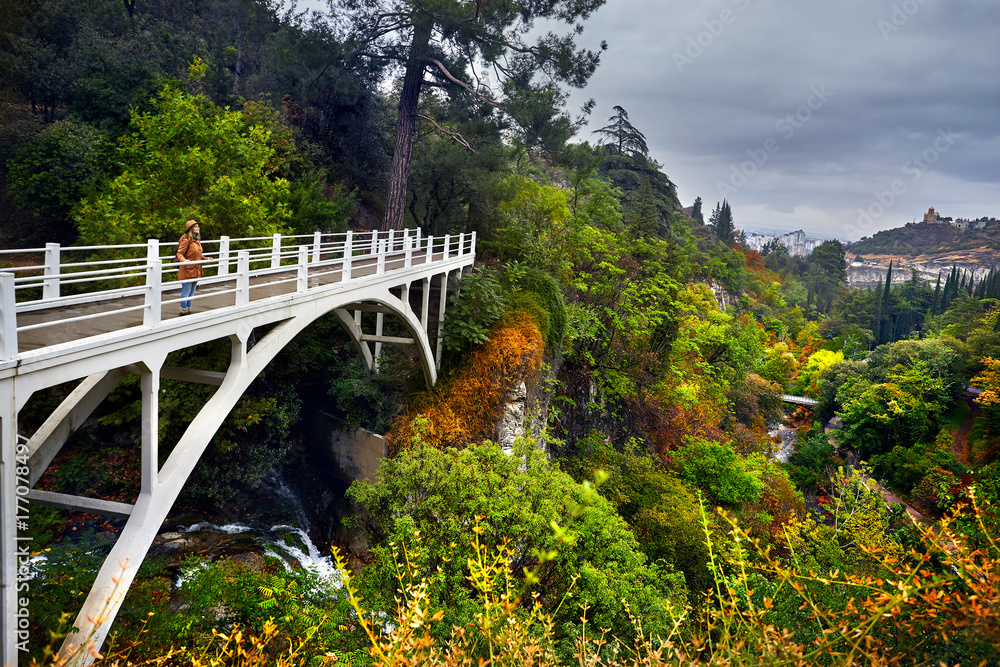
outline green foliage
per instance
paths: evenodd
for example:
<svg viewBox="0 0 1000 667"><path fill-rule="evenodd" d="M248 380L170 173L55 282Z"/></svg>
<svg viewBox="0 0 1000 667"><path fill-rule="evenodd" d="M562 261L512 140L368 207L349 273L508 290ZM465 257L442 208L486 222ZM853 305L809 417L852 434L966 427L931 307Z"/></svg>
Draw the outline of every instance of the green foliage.
<svg viewBox="0 0 1000 667"><path fill-rule="evenodd" d="M908 448L937 434L936 417L945 410L949 400L941 379L931 377L923 363L918 362L911 368L898 367L886 375L886 382L873 382L864 378L856 378L838 390L836 399L843 407L842 415L844 427L837 435L841 444L851 448L862 458L890 452L895 445Z"/></svg>
<svg viewBox="0 0 1000 667"><path fill-rule="evenodd" d="M587 618L619 636L632 636L631 626L619 603L624 598L635 612L660 610L664 601L683 598L681 576L658 564L648 563L626 523L608 502L552 465L541 452L530 446L518 456L508 456L489 442L464 450L428 448L418 442L395 458L382 461L375 480L353 484L347 495L365 507L377 542L363 576L362 589L376 608L388 609L398 591L396 557L406 545L414 581L426 576L432 582L427 591L430 610L442 610L447 624L464 625L482 610L467 582L465 569L476 548L470 542L476 525L477 544L492 549L507 543L512 552L508 561L513 575L520 579L525 571L539 569L526 583L540 585L542 607L557 617L558 636L567 640L580 615L575 602L588 604ZM651 630L660 630L660 620L650 614ZM572 591L572 601L560 606L561 599Z"/></svg>
<svg viewBox="0 0 1000 667"><path fill-rule="evenodd" d="M32 211L37 233L48 241L72 242L77 234L69 223L70 214L81 199L93 193L113 169L111 162L111 144L106 135L86 124L71 120L61 120L45 127L30 144L20 151L8 162L10 190L15 203L23 209Z"/></svg>
<svg viewBox="0 0 1000 667"><path fill-rule="evenodd" d="M445 348L456 353L489 341L489 330L509 312L520 310L527 312L535 318L548 348L559 349L567 331L567 311L561 288L552 276L538 269L510 261L499 269L477 267L464 276L459 287L459 297L450 305L445 323L444 342Z"/></svg>
<svg viewBox="0 0 1000 667"><path fill-rule="evenodd" d="M345 430L363 428L376 433L384 433L388 431L398 410L398 405L392 385L401 381L399 376L390 372L390 368L384 368L378 375L368 376L360 357L351 350L351 355L345 359L335 360L330 369L333 375L329 385L328 393L333 399Z"/></svg>
<svg viewBox="0 0 1000 667"><path fill-rule="evenodd" d="M501 277L497 271L481 267L474 269L463 276L458 297L450 306L446 322L444 339L446 349L456 351L488 341L488 331L502 318L507 306L507 298L501 283Z"/></svg>
<svg viewBox="0 0 1000 667"><path fill-rule="evenodd" d="M348 629L350 610L338 579L327 579L297 564L290 566L278 556L254 556L250 558L224 558L214 562L199 556L189 556L180 563L181 585L176 591L169 570L144 566L130 590L105 649L108 654L125 653L132 660L153 660L179 650L198 653L213 645L216 631L239 627L252 632L262 632L271 625L281 639L278 649L269 649L271 661L275 659L274 651L301 643L308 645L310 651L321 654L326 651L347 652L358 647L359 637ZM168 605L181 607L175 612Z"/></svg>
<svg viewBox="0 0 1000 667"><path fill-rule="evenodd" d="M717 203L716 209L713 211L708 225L722 243L728 246L736 242L736 230L733 219L731 208L726 199L721 204Z"/></svg>
<svg viewBox="0 0 1000 667"><path fill-rule="evenodd" d="M716 503L731 508L737 508L758 501L765 486L761 471L767 463L759 453L744 458L738 454L730 443L711 442L701 438L691 437L683 448L676 453L675 460L681 477L687 480L709 495Z"/></svg>
<svg viewBox="0 0 1000 667"><path fill-rule="evenodd" d="M326 174L319 169L308 174L291 185L288 200L288 207L292 212L289 222L290 231L295 234L307 234L315 231L332 232L341 232L346 231L347 220L357 207L357 198L354 192L348 192L344 186L339 184L333 187L328 186L326 182ZM327 198L326 190L329 190L331 199Z"/></svg>
<svg viewBox="0 0 1000 667"><path fill-rule="evenodd" d="M33 655L39 656L48 638L47 630L58 628L63 611L78 609L84 602L102 564L112 545L106 539L97 539L91 529L76 535L74 541L66 541L61 545L47 547L38 552L34 552L29 570L33 575L30 582L30 618L34 629L29 635Z"/></svg>
<svg viewBox="0 0 1000 667"><path fill-rule="evenodd" d="M283 626L287 635L293 638L318 623L330 640L341 636L336 626L346 620L348 611L340 591L340 582L334 579L326 579L302 566L288 567L278 556L266 556L264 567L259 569L228 559L210 562L198 557L189 557L181 566L189 575L180 589L190 606L185 615L184 633L189 636L209 632L221 622L258 627L266 620L273 619Z"/></svg>
<svg viewBox="0 0 1000 667"><path fill-rule="evenodd" d="M818 395L818 381L827 370L844 361L844 354L840 351L819 350L808 357L805 365L801 370L795 386L796 391L806 395Z"/></svg>
<svg viewBox="0 0 1000 667"><path fill-rule="evenodd" d="M801 489L805 491L814 491L825 483L833 471L842 466L843 462L837 454L836 449L822 429L817 427L810 430L805 438L799 438L795 444L795 450L789 457L786 469L793 482Z"/></svg>
<svg viewBox="0 0 1000 667"><path fill-rule="evenodd" d="M846 281L845 249L839 240L829 240L824 242L814 249L810 256L810 270L806 278L806 283L809 290L809 302L815 304L819 313L829 313L835 299L845 289Z"/></svg>
<svg viewBox="0 0 1000 667"><path fill-rule="evenodd" d="M657 461L641 452L638 443L630 440L620 452L606 444L602 435L596 431L573 444L572 456L563 461L568 470L579 482L592 478L598 469L608 476L598 491L611 502L622 517L628 522L649 562L663 561L670 564L685 575L688 590L696 593L706 590L712 582L708 566L709 556L703 533L701 510L698 499L686 484Z"/></svg>
<svg viewBox="0 0 1000 667"><path fill-rule="evenodd" d="M758 372L761 377L780 386L783 390L788 384L797 365L796 360L787 343L779 342L766 348L764 352L764 362Z"/></svg>
<svg viewBox="0 0 1000 667"><path fill-rule="evenodd" d="M289 182L272 176L280 165L269 124L243 112L220 108L203 96L184 93L167 85L153 104L153 111L132 116L133 134L122 138L120 158L126 169L112 182L106 192L87 199L75 214L82 240L92 244L134 243L149 238L173 240L183 232L183 222L188 219L202 220L205 235L241 237L264 236L289 230Z"/></svg>
<svg viewBox="0 0 1000 667"><path fill-rule="evenodd" d="M871 461L875 472L893 488L908 495L933 469L943 469L955 476L959 476L969 473L968 468L957 460L952 450L954 439L948 431L941 431L933 443L919 443L911 447L895 446L889 453L872 456Z"/></svg>
<svg viewBox="0 0 1000 667"><path fill-rule="evenodd" d="M283 388L267 399L244 395L213 440L212 446L203 454L185 486L184 496L190 499L198 499L213 505L230 500L241 490L256 487L269 470L280 460L293 444L289 430L298 422L301 400L291 389ZM233 461L239 461L239 465L233 465Z"/></svg>
<svg viewBox="0 0 1000 667"><path fill-rule="evenodd" d="M964 390L967 382L969 366L966 348L956 339L946 336L916 340L904 340L878 347L868 357L868 376L875 381L883 382L900 368L920 366L928 376L941 382L945 392L950 396L956 396Z"/></svg>

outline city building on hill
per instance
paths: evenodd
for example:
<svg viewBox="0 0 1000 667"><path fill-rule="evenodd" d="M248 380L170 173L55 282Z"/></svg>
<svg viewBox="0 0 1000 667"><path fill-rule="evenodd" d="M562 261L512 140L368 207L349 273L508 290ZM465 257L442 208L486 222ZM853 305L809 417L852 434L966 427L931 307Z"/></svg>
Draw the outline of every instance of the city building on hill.
<svg viewBox="0 0 1000 667"><path fill-rule="evenodd" d="M751 232L746 234L746 244L749 248L759 252L770 242L777 241L786 247L790 255L803 256L809 255L817 246L821 244L822 240L808 239L802 229L779 236Z"/></svg>

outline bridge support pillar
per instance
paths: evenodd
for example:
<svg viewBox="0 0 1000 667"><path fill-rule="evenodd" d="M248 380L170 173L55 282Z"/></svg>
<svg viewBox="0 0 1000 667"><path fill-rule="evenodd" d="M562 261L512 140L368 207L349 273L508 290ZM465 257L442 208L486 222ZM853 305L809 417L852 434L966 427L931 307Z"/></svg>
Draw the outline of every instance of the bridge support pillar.
<svg viewBox="0 0 1000 667"><path fill-rule="evenodd" d="M382 342L375 342L374 347L373 363L374 367L374 372L378 373L380 369L380 359L382 348ZM384 313L378 312L376 315L376 330L375 335L380 338L383 335L384 319Z"/></svg>
<svg viewBox="0 0 1000 667"><path fill-rule="evenodd" d="M421 316L420 322L424 332L429 334L428 327L429 306L430 286L430 278L422 278L422 293Z"/></svg>
<svg viewBox="0 0 1000 667"><path fill-rule="evenodd" d="M156 489L159 466L158 459L158 399L159 395L161 363L159 361L150 366L143 363L140 367L140 375L142 416L141 489L140 494L149 495Z"/></svg>
<svg viewBox="0 0 1000 667"><path fill-rule="evenodd" d="M451 272L440 273L439 306L435 361L436 370L440 370L443 347L443 340L444 320L447 301L448 279Z"/></svg>

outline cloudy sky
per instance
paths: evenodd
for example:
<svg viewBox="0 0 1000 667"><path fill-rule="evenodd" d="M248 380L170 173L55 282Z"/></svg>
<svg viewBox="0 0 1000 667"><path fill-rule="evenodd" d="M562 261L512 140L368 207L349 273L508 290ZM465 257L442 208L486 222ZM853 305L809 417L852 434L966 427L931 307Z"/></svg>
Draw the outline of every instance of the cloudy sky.
<svg viewBox="0 0 1000 667"><path fill-rule="evenodd" d="M706 213L725 197L731 202L738 227L783 232L802 228L817 237L852 240L917 219L932 205L944 217L1000 216L1000 0L676 0L609 0L587 21L580 43L595 49L602 39L610 45L588 86L570 97L574 112L592 97L597 106L581 138L593 140L588 132L603 126L617 104L626 109L634 125L645 134L652 154L675 183L684 206L701 196ZM299 8L325 5L325 0L299 0Z"/></svg>
<svg viewBox="0 0 1000 667"><path fill-rule="evenodd" d="M852 240L920 218L930 205L949 217L1000 216L1000 2L996 0L707 0L700 2L665 2L661 0L609 0L587 23L582 42L593 46L605 38L610 46L587 88L572 95L575 108L591 97L597 104L588 129L600 128L618 104L627 110L634 125L646 135L651 152L678 187L681 202L688 206L700 195L707 211L725 196L731 202L738 226L786 231L801 228L817 236Z"/></svg>

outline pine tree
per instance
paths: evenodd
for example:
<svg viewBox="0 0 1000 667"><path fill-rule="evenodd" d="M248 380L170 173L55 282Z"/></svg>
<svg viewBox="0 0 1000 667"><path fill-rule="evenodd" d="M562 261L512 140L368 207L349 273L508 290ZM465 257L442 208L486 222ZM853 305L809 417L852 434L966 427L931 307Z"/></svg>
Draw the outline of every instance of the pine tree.
<svg viewBox="0 0 1000 667"><path fill-rule="evenodd" d="M696 198L692 207L692 213L691 217L700 224L704 226L704 219L702 209L702 200L700 196Z"/></svg>
<svg viewBox="0 0 1000 667"><path fill-rule="evenodd" d="M736 232L730 205L725 198L721 204L718 203L710 219L709 226L719 239L728 246L733 244L736 239Z"/></svg>
<svg viewBox="0 0 1000 667"><path fill-rule="evenodd" d="M648 157L648 146L644 135L630 123L627 111L622 107L617 105L613 107L616 113L609 118L610 124L597 130L596 133L602 135L601 145L605 145L618 154L636 159L640 157Z"/></svg>
<svg viewBox="0 0 1000 667"><path fill-rule="evenodd" d="M523 130L525 143L558 147L574 133L573 121L561 110L566 98L558 84L582 88L597 68L604 42L597 52L576 47L583 21L603 5L605 0L549 0L542 2L515 0L499 3L457 0L331 0L330 6L337 19L351 24L359 51L376 60L396 61L403 75L396 111L396 129L383 229L402 229L406 210L409 180L418 120L442 130L439 122L421 112L420 95L433 87L457 101L461 99L478 113L489 109ZM570 25L566 34L530 30L537 23ZM482 68L500 78L494 87L480 80L474 73ZM460 135L444 130L452 139L464 141Z"/></svg>

